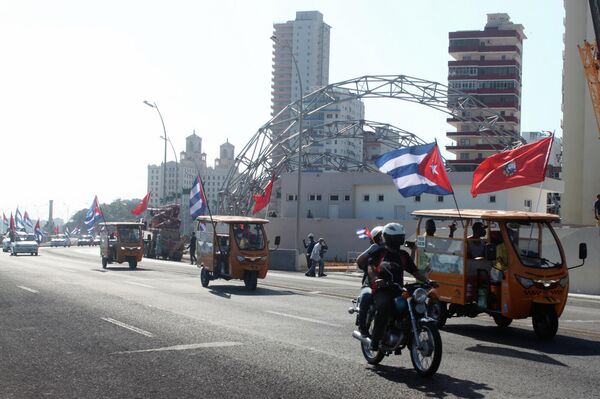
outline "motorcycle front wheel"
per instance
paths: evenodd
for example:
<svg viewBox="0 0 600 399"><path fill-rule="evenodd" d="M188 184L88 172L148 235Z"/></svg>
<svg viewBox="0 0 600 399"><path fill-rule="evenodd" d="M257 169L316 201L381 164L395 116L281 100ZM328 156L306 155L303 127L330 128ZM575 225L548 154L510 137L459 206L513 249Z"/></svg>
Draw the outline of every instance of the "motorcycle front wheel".
<svg viewBox="0 0 600 399"><path fill-rule="evenodd" d="M369 348L369 344L361 342L361 348L363 355L369 364L373 365L377 365L384 359L385 354L382 350L376 351L371 351ZM369 332L369 336L372 337L374 322L373 318L370 314L367 318L367 327Z"/></svg>
<svg viewBox="0 0 600 399"><path fill-rule="evenodd" d="M419 330L417 334L421 343L414 342L416 338L412 337L410 347L411 360L414 368L420 376L429 377L436 373L441 362L442 354L442 340L438 328L429 322L428 324L422 324L418 326Z"/></svg>

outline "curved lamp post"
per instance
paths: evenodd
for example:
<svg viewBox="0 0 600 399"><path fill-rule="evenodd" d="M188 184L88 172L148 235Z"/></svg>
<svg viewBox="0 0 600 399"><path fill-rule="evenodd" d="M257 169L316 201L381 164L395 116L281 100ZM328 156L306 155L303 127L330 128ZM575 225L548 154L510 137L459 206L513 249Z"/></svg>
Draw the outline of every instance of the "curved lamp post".
<svg viewBox="0 0 600 399"><path fill-rule="evenodd" d="M162 199L162 203L165 204L166 202L166 175L167 141L167 134L163 118L158 107L156 103L151 103L145 100L142 102L148 106L156 109L160 118L163 129L164 135L164 151L163 174L163 182Z"/></svg>

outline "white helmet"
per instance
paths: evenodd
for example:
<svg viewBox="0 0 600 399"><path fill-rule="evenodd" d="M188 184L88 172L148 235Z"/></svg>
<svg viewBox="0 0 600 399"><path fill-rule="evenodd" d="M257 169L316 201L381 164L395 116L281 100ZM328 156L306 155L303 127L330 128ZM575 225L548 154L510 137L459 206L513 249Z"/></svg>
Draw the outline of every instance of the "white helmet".
<svg viewBox="0 0 600 399"><path fill-rule="evenodd" d="M374 227L373 227L371 231L371 237L374 238L378 235L382 233L384 228L383 226L379 225Z"/></svg>
<svg viewBox="0 0 600 399"><path fill-rule="evenodd" d="M386 246L392 249L398 250L405 241L405 230L404 226L398 223L387 223L383 228L383 236Z"/></svg>

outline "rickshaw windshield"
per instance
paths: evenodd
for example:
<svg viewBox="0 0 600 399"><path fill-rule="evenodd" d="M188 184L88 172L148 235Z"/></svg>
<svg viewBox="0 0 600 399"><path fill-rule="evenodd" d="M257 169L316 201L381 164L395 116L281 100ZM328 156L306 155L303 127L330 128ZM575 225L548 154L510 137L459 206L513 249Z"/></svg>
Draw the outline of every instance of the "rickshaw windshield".
<svg viewBox="0 0 600 399"><path fill-rule="evenodd" d="M139 227L130 227L120 226L118 229L118 237L121 242L126 243L139 243L141 238L141 233Z"/></svg>
<svg viewBox="0 0 600 399"><path fill-rule="evenodd" d="M249 223L237 223L233 225L233 233L238 247L242 250L263 250L265 245L262 224Z"/></svg>
<svg viewBox="0 0 600 399"><path fill-rule="evenodd" d="M547 222L522 222L511 222L506 224L508 236L512 245L524 266L535 268L548 268L561 267L564 263L556 236Z"/></svg>

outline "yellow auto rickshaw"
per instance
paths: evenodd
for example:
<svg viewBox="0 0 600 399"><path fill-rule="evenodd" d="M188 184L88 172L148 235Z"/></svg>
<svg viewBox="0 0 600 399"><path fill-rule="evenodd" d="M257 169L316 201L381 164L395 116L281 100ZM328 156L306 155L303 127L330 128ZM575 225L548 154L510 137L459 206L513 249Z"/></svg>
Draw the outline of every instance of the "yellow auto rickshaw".
<svg viewBox="0 0 600 399"><path fill-rule="evenodd" d="M565 306L569 289L569 279L568 270L583 264L568 268L563 249L551 223L559 221L559 216L551 214L515 211L477 210L450 210L421 210L411 213L418 218L416 233L415 258L418 269L429 272L429 278L439 283L437 293L439 297L432 310L441 328L449 317L467 316L474 317L482 313L492 316L498 326L505 327L511 324L512 320L532 317L533 330L540 339L552 339L558 330L558 320ZM587 255L586 243L580 243L578 257L584 261Z"/></svg>
<svg viewBox="0 0 600 399"><path fill-rule="evenodd" d="M115 262L119 263L128 262L129 269L136 269L138 263L143 259L144 248L142 232L143 224L134 222L112 222L110 223L102 223L100 226L100 253L102 260L102 266L105 270L108 264Z"/></svg>
<svg viewBox="0 0 600 399"><path fill-rule="evenodd" d="M265 279L269 266L269 252L267 236L264 227L268 220L248 217L212 215L214 216L198 216L197 247L198 267L201 268L201 282L203 287L207 287L210 281L221 278L226 280L235 279L242 279L247 289L255 291L257 284L257 279ZM278 244L278 236L275 243Z"/></svg>

